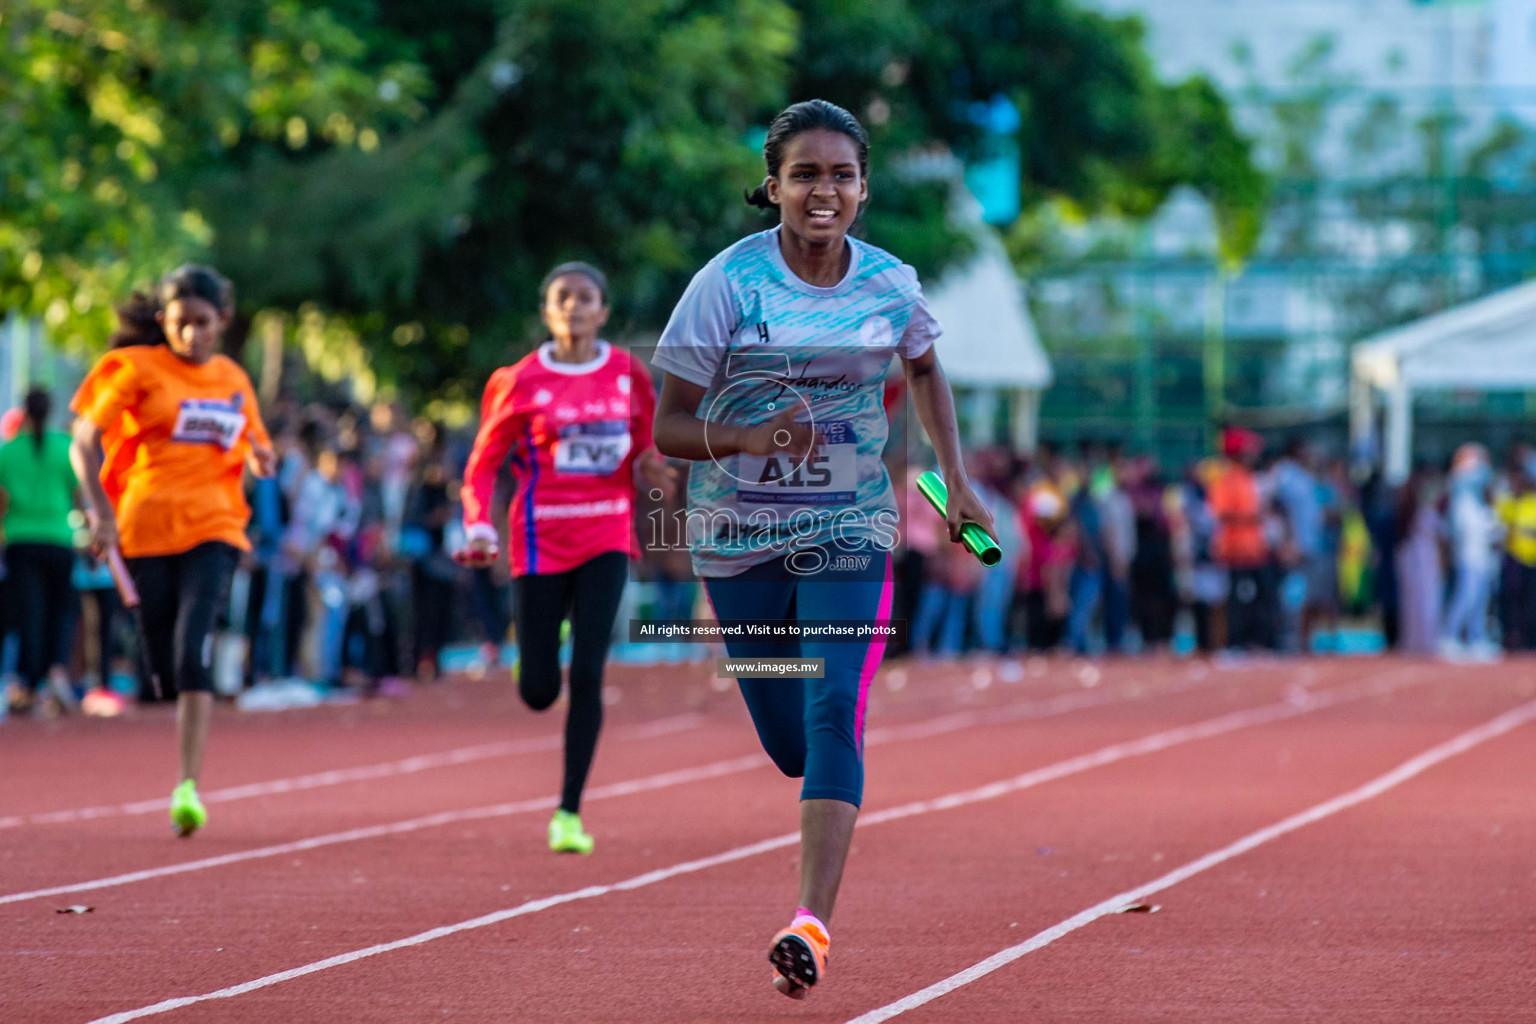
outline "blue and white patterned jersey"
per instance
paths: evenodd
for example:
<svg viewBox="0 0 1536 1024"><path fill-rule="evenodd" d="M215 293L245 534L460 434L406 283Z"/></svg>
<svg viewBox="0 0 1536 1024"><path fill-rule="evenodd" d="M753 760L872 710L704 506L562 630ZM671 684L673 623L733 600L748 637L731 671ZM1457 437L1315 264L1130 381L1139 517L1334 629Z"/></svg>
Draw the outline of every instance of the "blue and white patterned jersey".
<svg viewBox="0 0 1536 1024"><path fill-rule="evenodd" d="M811 286L793 273L783 258L778 227L747 237L718 255L695 276L670 318L653 361L656 368L708 389L696 415L707 422L751 425L774 418L790 403L801 410L796 420L813 421L824 442L813 460L739 454L693 464L688 487L687 539L695 573L707 577L730 576L791 550L837 541L894 547L899 521L890 478L882 459L889 428L882 402L885 378L895 355L914 358L926 352L943 330L928 309L914 270L888 253L850 237L851 258L843 280L832 287Z"/></svg>

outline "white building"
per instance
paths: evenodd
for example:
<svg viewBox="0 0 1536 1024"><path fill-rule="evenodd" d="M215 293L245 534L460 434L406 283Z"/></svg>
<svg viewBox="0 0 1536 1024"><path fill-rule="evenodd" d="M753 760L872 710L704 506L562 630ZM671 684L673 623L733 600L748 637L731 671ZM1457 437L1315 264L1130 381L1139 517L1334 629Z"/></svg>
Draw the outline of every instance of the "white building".
<svg viewBox="0 0 1536 1024"><path fill-rule="evenodd" d="M1292 85L1292 63L1320 36L1334 40L1333 68L1363 90L1432 91L1450 88L1471 105L1510 108L1536 100L1536 0L1165 0L1081 0L1107 13L1139 15L1148 27L1148 44L1160 75L1173 80L1204 72L1230 93L1254 83L1276 90ZM1235 56L1243 48L1252 56L1247 62Z"/></svg>

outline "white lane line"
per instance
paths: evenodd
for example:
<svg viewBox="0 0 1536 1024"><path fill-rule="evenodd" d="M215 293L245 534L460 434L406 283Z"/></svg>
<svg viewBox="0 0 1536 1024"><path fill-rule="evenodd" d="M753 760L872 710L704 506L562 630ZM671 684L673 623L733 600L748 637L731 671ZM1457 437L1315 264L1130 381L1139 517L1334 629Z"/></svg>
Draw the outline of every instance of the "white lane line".
<svg viewBox="0 0 1536 1024"><path fill-rule="evenodd" d="M231 998L335 967L509 920L572 902L643 888L676 877L745 859L798 843L798 830L702 858L658 869L615 883L591 886L530 901L468 920L442 926L401 939L356 950L199 995L179 997L101 1018L89 1024L119 1024L210 1000ZM1367 682L1311 695L1307 701L1290 700L1253 708L1166 731L988 785L860 816L858 828L993 799L1060 777L1174 745L1254 725L1300 715L1351 700L1387 692L1399 685L1389 682L1372 684Z"/></svg>
<svg viewBox="0 0 1536 1024"><path fill-rule="evenodd" d="M241 785L201 793L205 805L319 788L347 783L373 780L518 754L560 749L564 738L559 733L545 736L496 742L411 757L383 763ZM1173 694L1215 686L1225 681L1212 675L1198 681L1185 681L1150 692L1135 684L1120 690L1084 690L1022 703L1011 708L978 709L954 713L911 725L867 730L866 744L936 735L972 725L1039 717L1043 706L1052 714L1104 705L1139 697ZM165 797L115 805L0 817L0 829L32 825L48 825L109 817L162 812L170 805ZM620 734L635 739L652 738L693 728L707 720L703 714L689 713L631 727Z"/></svg>
<svg viewBox="0 0 1536 1024"><path fill-rule="evenodd" d="M403 834L445 825L552 809L559 803L555 796L547 796L465 810L445 812L402 821L326 834L286 843L257 848L75 883L0 896L0 905L58 895L102 889L240 863L307 851L340 844ZM649 791L741 772L770 764L765 755L756 754L691 768L671 771L594 788L583 795L586 800L594 800Z"/></svg>
<svg viewBox="0 0 1536 1024"><path fill-rule="evenodd" d="M560 749L564 738L558 733L538 737L500 741L410 757L382 763L247 784L201 793L204 803L217 803L314 789L353 782L368 781L518 754ZM169 807L169 798L158 798L110 806L102 806L16 816L0 817L0 829L29 825L46 825L124 815L136 815L164 811ZM695 712L616 730L628 738L641 739L657 737L701 726L707 717Z"/></svg>
<svg viewBox="0 0 1536 1024"><path fill-rule="evenodd" d="M1154 689L1143 684L1129 683L1122 687L1079 690L1018 703L956 712L912 724L868 729L865 735L866 745L938 735L978 725L989 725L1036 718L1153 697L1169 696L1225 685L1233 681L1209 675L1198 680L1187 680Z"/></svg>
<svg viewBox="0 0 1536 1024"><path fill-rule="evenodd" d="M1536 702L1529 702L1418 755L1364 785L1252 833L1149 882L1109 898L1017 944L902 999L859 1016L846 1024L877 1024L921 1006L981 978L1101 918L1147 898L1269 842L1379 796L1440 763L1536 719Z"/></svg>
<svg viewBox="0 0 1536 1024"><path fill-rule="evenodd" d="M984 801L1109 764L1261 724L1278 721L1360 699L1385 695L1414 681L1398 677L1371 679L1323 691L1294 691L1280 702L1244 709L1199 722L1115 744L973 789L860 815L859 826L905 818Z"/></svg>
<svg viewBox="0 0 1536 1024"><path fill-rule="evenodd" d="M402 834L445 825L552 809L558 803L554 797L541 797L471 809L444 812L402 821L325 834L295 841L40 889L0 895L0 905L59 895L97 890L352 842ZM583 796L588 800L622 796L740 773L769 765L768 759L760 753L691 768L675 770L589 789ZM1078 694L1035 700L996 709L996 721L1011 721L1054 716L1085 707L1131 701L1164 694L1169 691L1138 692L1115 699L1087 702ZM888 728L868 735L866 745L920 738L988 723L994 720L977 711L948 716L941 722L923 722Z"/></svg>

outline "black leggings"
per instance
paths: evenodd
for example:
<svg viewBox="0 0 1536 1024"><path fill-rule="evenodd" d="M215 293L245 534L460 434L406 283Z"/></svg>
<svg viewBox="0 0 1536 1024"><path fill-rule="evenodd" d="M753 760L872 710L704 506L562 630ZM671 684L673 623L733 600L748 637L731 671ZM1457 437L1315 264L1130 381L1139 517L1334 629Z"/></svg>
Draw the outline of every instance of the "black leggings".
<svg viewBox="0 0 1536 1024"><path fill-rule="evenodd" d="M535 711L545 711L558 697L562 684L559 657L561 623L569 613L571 624L570 702L565 731L565 765L560 808L577 814L602 723L602 678L614 622L627 576L627 554L607 551L573 569L561 573L524 575L515 579L520 696Z"/></svg>
<svg viewBox="0 0 1536 1024"><path fill-rule="evenodd" d="M20 637L19 673L30 690L35 690L54 667L68 667L71 656L78 609L78 598L72 583L74 555L70 547L45 543L14 543L6 550L6 564L12 582L10 594L15 617L14 624Z"/></svg>
<svg viewBox="0 0 1536 1024"><path fill-rule="evenodd" d="M150 672L160 680L163 697L169 697L181 692L206 691L211 689L210 669L214 626L227 605L232 577L240 556L236 548L224 542L206 542L179 554L126 559L140 597L140 612Z"/></svg>
<svg viewBox="0 0 1536 1024"><path fill-rule="evenodd" d="M413 669L429 658L435 670L438 665L442 648L446 645L452 630L455 607L455 585L452 577L445 578L425 563L419 562L412 565L412 609L414 617L413 642Z"/></svg>

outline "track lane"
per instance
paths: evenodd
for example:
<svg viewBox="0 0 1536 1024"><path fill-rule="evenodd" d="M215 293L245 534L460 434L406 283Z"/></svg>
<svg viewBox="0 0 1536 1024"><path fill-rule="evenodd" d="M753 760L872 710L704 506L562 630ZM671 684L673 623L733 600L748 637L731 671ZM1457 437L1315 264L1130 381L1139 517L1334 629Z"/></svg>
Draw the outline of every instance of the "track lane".
<svg viewBox="0 0 1536 1024"><path fill-rule="evenodd" d="M220 811L214 825L189 843L169 843L159 822L105 823L93 833L80 828L32 838L8 853L0 849L0 876L23 887L0 892L0 904L177 874L290 853L296 843L301 849L378 838L437 826L551 809L559 772L558 758L542 757L513 766L462 764L429 776L393 780L386 789L373 785L346 788L344 810L338 812L337 793L287 790L278 798ZM611 744L601 745L593 777L600 798L628 793L627 785L687 784L696 770L707 769L704 777L752 770L767 764L756 752L744 714L706 720L709 728L674 738L656 725L684 722L680 717L618 729ZM1217 683L1176 679L1165 685L1142 683L1021 698L930 718L891 722L871 728L866 740L870 749L960 730L1138 704L1199 707ZM1254 682L1221 688L1230 701L1249 700ZM465 805L466 799L481 793L509 797L491 805ZM678 751L685 751L692 765L677 775ZM58 863L78 869L73 877L58 878ZM85 838L110 837L114 845L85 842ZM334 828L317 833L315 822L329 823ZM457 806L442 810L445 792ZM412 812L408 818L388 817L391 811ZM649 740L642 758L636 740ZM1134 718L1133 710L1112 713ZM94 877L85 871L93 865L99 869ZM622 754L609 755L610 745Z"/></svg>
<svg viewBox="0 0 1536 1024"><path fill-rule="evenodd" d="M1208 850L1212 834L1227 838L1268 824L1440 742L1464 725L1475 725L1520 699L1507 690L1460 701L1442 687L1427 693L1414 688L1390 705L1360 703L1170 750L1149 760L1130 760L1025 793L944 813L966 823L919 817L860 832L834 935L838 938L832 983L805 1004L789 1005L769 989L760 944L783 920L782 894L793 893L793 858L773 852L638 891L568 904L525 919L441 939L442 949L394 953L250 993L234 1001L178 1010L171 1020L255 1022L328 997L344 1020L367 1020L370 1006L396 1006L407 1019L445 1014L469 1020L686 1022L801 1019L843 1021L912 987L912 971L943 955L958 969L1038 928ZM1022 1020L1034 988L1028 978L1013 980L999 1004L978 1017L935 1006L927 1020ZM1113 988L1113 967L1078 956L1068 967L1080 986ZM1165 792L1169 779L1205 789L1186 805L1206 817L1146 797ZM1025 843L1043 831L1066 846L1042 856ZM1156 927L1165 917L1111 918L1125 928ZM976 842L980 856L957 851L956 835ZM669 972L684 972L678 987L667 983ZM1132 1010L1111 1020L1143 1020ZM964 874L952 870L963 856Z"/></svg>
<svg viewBox="0 0 1536 1024"><path fill-rule="evenodd" d="M505 672L480 678L457 677L438 686L420 688L405 701L378 700L273 713L244 714L225 706L215 706L215 749L203 785L205 798L235 799L372 778L493 756L505 744L558 748L560 735L549 717L527 712ZM39 722L13 720L0 725L0 738L9 763L22 765L28 785L8 786L0 796L0 829L91 821L120 814L155 814L168 804L158 789L146 793L144 779L173 770L173 709L153 706L111 721L75 717ZM1032 657L1021 664L985 658L966 662L903 663L883 669L870 694L871 719L930 720L938 725L1027 698L1062 698L1088 707L1122 692L1190 690L1266 679L1279 671L1277 666L1213 666L1165 659L1148 659L1100 665ZM657 728L698 714L747 720L734 688L695 665L681 665L662 673L626 666L612 667L606 716L613 730ZM71 794L83 794L75 806L60 806ZM1306 684L1309 669L1291 673Z"/></svg>
<svg viewBox="0 0 1536 1024"><path fill-rule="evenodd" d="M307 774L265 779L199 792L204 805L211 805L361 782L373 782L397 776L518 755L560 750L564 741L560 733L545 733L417 754L382 762L325 769ZM98 805L0 818L0 829L90 821L105 818L166 812L170 799L160 796L112 805ZM696 712L611 729L614 741L667 735L703 725L706 718Z"/></svg>
<svg viewBox="0 0 1536 1024"><path fill-rule="evenodd" d="M1486 784L1499 774L1492 766L1531 751L1528 733L1536 716L1536 701L1529 701L1422 751L1357 786L1249 833L1167 872L1122 890L915 993L849 1019L848 1024L875 1024L896 1018L917 1023L996 1018L1017 1001L1023 984L1032 994L1031 1008L1050 1020L1130 1021L1160 1018L1171 1008L1200 1020L1382 1019L1398 1021L1521 1020L1528 1009L1533 973L1527 945L1499 950L1497 960L1515 973L1489 979L1486 968L1440 973L1440 980L1461 983L1434 993L1423 972L1428 962L1445 959L1443 943L1419 930L1413 943L1420 955L1410 964L1403 950L1382 958L1380 939L1339 912L1355 900L1355 886L1372 880L1368 866L1412 852L1419 842L1402 826L1428 806L1434 819L1482 816L1463 803L1488 804ZM1284 922L1245 917L1232 906L1234 880L1253 894L1255 875L1265 897L1284 875L1304 875L1315 887L1320 864L1330 880L1311 900L1313 916L1305 907L1269 908L1284 914ZM1412 901L1378 891L1376 927L1389 925L1402 936L1427 917ZM1536 800L1505 794L1505 804L1526 834L1536 833ZM1085 982L1081 966L1090 961L1121 977L1115 991ZM1376 949L1348 970L1338 964L1351 948L1341 931ZM1118 916L1117 909L1145 902L1163 903L1169 916ZM1462 872L1444 849L1429 861L1453 884ZM1507 875L1521 874L1508 847L1491 861ZM1380 836L1390 829L1407 841L1403 848L1382 850ZM1482 886L1460 887L1484 892L1474 906L1494 911ZM1504 933L1517 941L1533 930L1525 924ZM1384 978L1373 969L1396 960L1396 969ZM1413 981L1400 990L1388 979L1394 974ZM1220 976L1221 987L1202 982Z"/></svg>
<svg viewBox="0 0 1536 1024"><path fill-rule="evenodd" d="M11 841L0 844L0 911L22 893L80 884L132 872L185 871L187 866L217 858L234 858L319 837L373 829L387 835L390 825L492 805L518 805L506 813L530 814L552 805L560 785L561 759L556 751L545 751L507 758L473 761L377 781L278 793L209 807L211 825L187 840L177 840L160 814L121 817L3 834ZM680 743L702 764L741 756L750 750L751 734L743 725L718 723L680 733L622 739L600 746L593 768L593 787L664 773L677 765Z"/></svg>
<svg viewBox="0 0 1536 1024"><path fill-rule="evenodd" d="M420 687L404 700L379 700L268 713L247 713L216 703L203 786L211 790L407 758L416 755L507 740L523 740L552 734L551 722L519 712L515 692L505 680L456 678L436 687ZM78 809L133 804L168 795L176 774L174 707L152 706L136 710L131 717L100 719L72 716L45 721L11 720L0 726L4 755L46 785L8 788L0 796L0 820ZM644 718L637 709L616 709L615 722Z"/></svg>
<svg viewBox="0 0 1536 1024"><path fill-rule="evenodd" d="M782 848L782 846L792 844L794 839L793 835L789 835L784 841L779 848ZM869 822L874 823L879 821L878 814L873 814L866 817ZM222 1009L226 1012L228 1011L228 1007L226 1006ZM792 885L791 887L789 891L792 891ZM862 838L860 841L862 842Z"/></svg>

